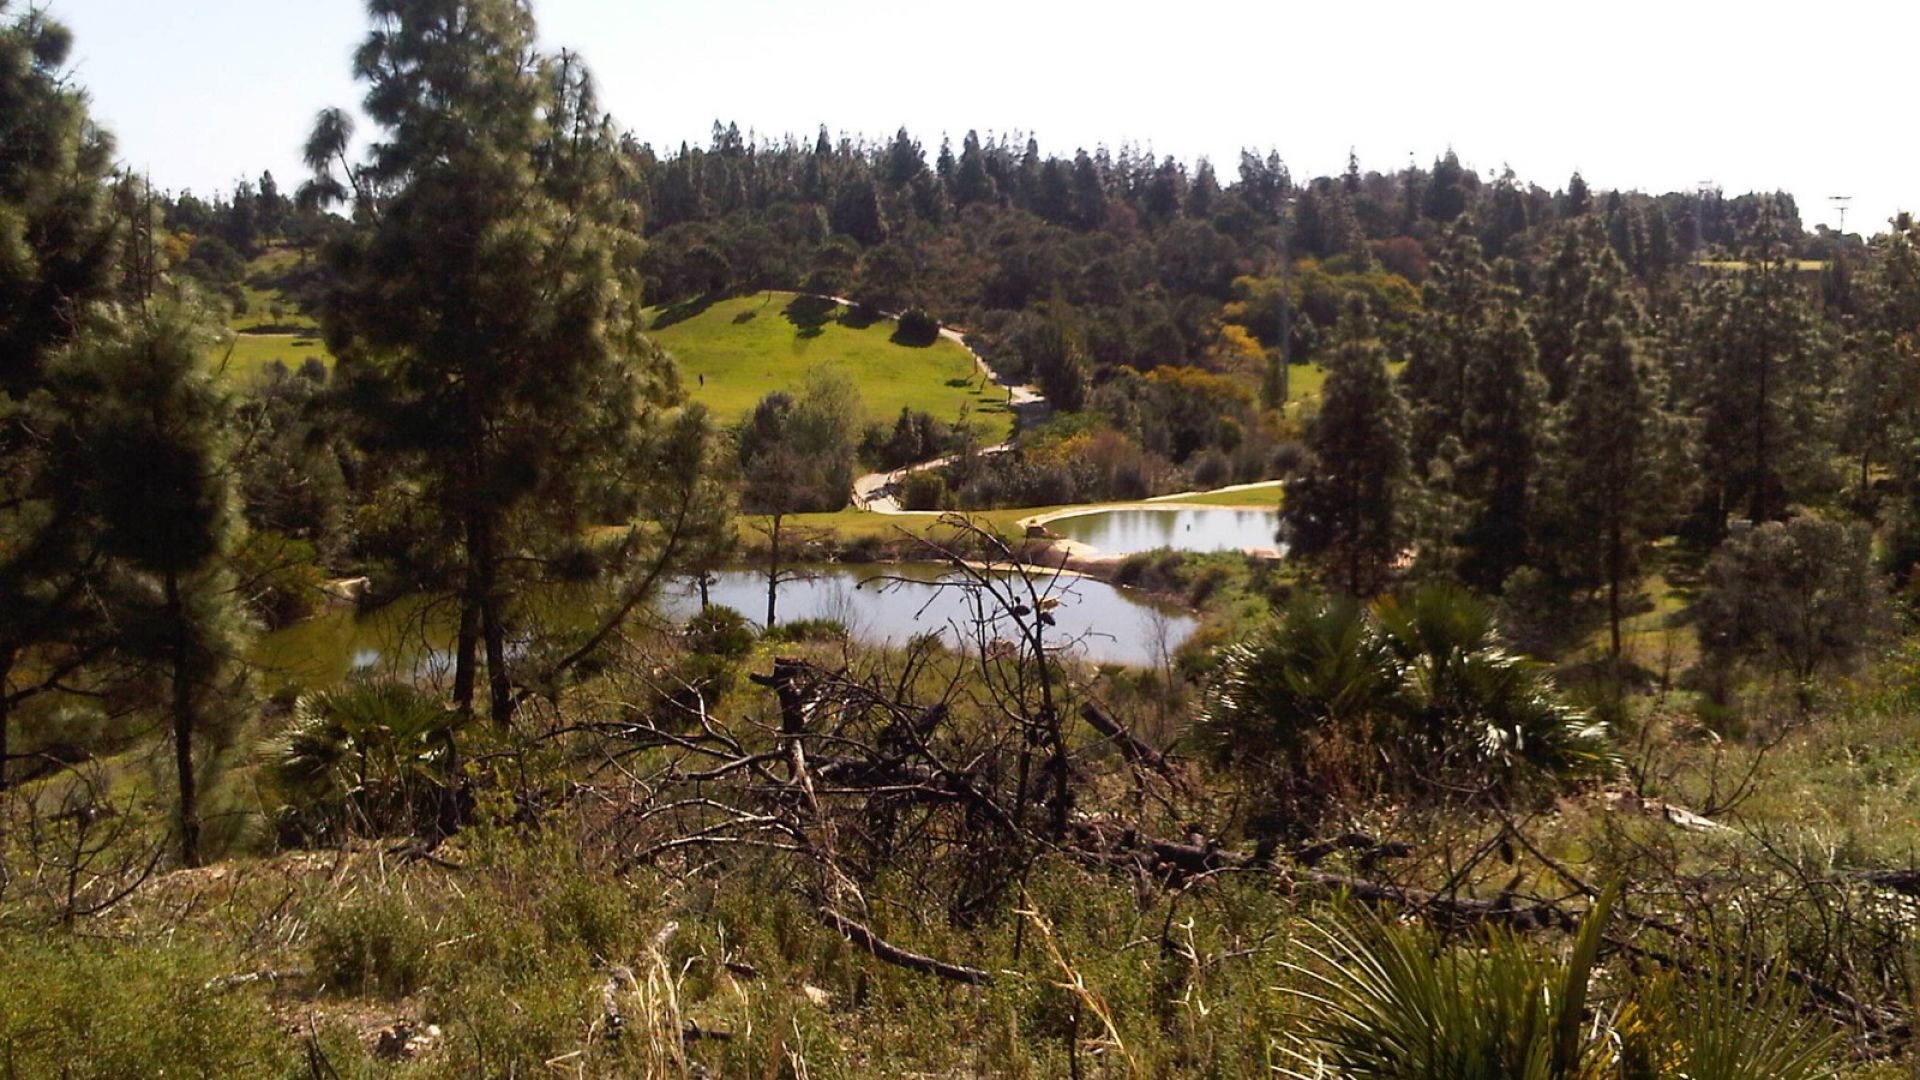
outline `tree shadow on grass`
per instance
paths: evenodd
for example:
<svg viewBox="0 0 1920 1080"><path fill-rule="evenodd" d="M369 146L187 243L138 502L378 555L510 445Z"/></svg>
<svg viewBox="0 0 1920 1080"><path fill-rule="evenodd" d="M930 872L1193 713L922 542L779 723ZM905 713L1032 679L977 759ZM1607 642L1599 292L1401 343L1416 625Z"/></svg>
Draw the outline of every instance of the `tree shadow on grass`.
<svg viewBox="0 0 1920 1080"><path fill-rule="evenodd" d="M851 330L862 330L872 326L882 320L883 316L878 310L867 304L855 304L848 308L838 319L839 324Z"/></svg>
<svg viewBox="0 0 1920 1080"><path fill-rule="evenodd" d="M796 326L800 338L813 338L823 333L825 325L831 320L839 305L825 297L802 295L793 298L786 306L783 313L788 320Z"/></svg>
<svg viewBox="0 0 1920 1080"><path fill-rule="evenodd" d="M723 296L719 293L708 293L662 307L651 323L648 329L659 330L695 317L704 312Z"/></svg>

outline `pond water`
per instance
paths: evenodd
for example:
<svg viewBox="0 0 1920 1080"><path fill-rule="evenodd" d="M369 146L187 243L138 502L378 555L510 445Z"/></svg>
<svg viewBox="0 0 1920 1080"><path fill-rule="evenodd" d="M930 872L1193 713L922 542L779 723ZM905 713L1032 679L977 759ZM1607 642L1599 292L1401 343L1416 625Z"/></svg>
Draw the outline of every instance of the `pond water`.
<svg viewBox="0 0 1920 1080"><path fill-rule="evenodd" d="M450 666L456 614L448 601L415 596L363 614L342 608L264 636L255 652L270 684L327 685L363 669L425 678L444 676ZM973 640L974 609L949 569L932 563L875 566L812 566L796 568L805 576L781 584L777 611L781 623L826 618L843 623L858 641L899 645L918 633L943 632L950 643ZM1192 616L1099 581L1064 578L1051 583L1050 591L1058 600L1048 641L1071 645L1072 651L1094 662L1156 666L1196 630ZM766 609L765 576L751 569L721 571L710 590L712 602L736 609L758 624ZM655 604L660 614L679 621L699 610L698 592L690 582L677 582ZM548 597L547 613L563 621L585 622L586 605L555 603ZM992 628L989 636L1014 636L1011 621Z"/></svg>
<svg viewBox="0 0 1920 1080"><path fill-rule="evenodd" d="M1112 555L1129 555L1163 548L1199 552L1240 551L1251 549L1278 550L1279 511L1220 508L1133 508L1097 511L1052 519L1045 526L1060 535Z"/></svg>

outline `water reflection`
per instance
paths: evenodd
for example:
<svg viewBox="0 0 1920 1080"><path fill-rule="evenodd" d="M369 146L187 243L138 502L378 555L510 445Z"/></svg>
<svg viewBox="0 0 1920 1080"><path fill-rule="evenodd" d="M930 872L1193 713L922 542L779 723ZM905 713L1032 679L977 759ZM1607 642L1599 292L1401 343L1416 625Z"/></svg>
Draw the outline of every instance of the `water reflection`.
<svg viewBox="0 0 1920 1080"><path fill-rule="evenodd" d="M1277 550L1278 511L1219 508L1128 508L1093 512L1052 519L1045 526L1057 534L1094 548L1104 554L1127 555L1164 548L1198 552Z"/></svg>
<svg viewBox="0 0 1920 1080"><path fill-rule="evenodd" d="M858 567L832 566L803 567L799 578L781 584L777 611L781 623L826 618L844 624L858 641L900 645L915 635L940 632L952 643L973 642L982 630L988 638L1013 636L1016 631L1010 620L978 626L979 614L949 569L932 563ZM446 678L451 665L456 613L450 601L416 596L363 614L341 608L264 636L255 652L270 684L327 685L357 671L374 670L429 680ZM1047 630L1049 643L1069 644L1076 654L1096 662L1160 666L1198 627L1190 615L1094 580L1062 579L1051 586L1059 605L1051 611L1055 624ZM709 590L713 602L736 609L757 622L765 615L765 576L748 569L720 571ZM672 585L655 605L662 616L679 621L699 610L698 592L690 582ZM583 599L571 602L544 599L544 617L585 624L591 608Z"/></svg>

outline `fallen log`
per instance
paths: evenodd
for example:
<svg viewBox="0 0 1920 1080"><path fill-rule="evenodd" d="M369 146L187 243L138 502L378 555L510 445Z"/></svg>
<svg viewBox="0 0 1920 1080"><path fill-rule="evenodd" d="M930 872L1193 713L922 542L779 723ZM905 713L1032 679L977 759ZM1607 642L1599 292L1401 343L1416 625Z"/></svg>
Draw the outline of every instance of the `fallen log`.
<svg viewBox="0 0 1920 1080"><path fill-rule="evenodd" d="M1136 766L1149 769L1167 778L1172 779L1172 770L1161 753L1135 736L1095 704L1088 702L1081 706L1080 715L1096 732L1115 743L1127 759Z"/></svg>
<svg viewBox="0 0 1920 1080"><path fill-rule="evenodd" d="M887 942L865 926L825 906L816 909L817 916L824 925L840 934L881 961L908 969L972 985L987 985L993 982L993 975L983 970L950 963L905 950Z"/></svg>

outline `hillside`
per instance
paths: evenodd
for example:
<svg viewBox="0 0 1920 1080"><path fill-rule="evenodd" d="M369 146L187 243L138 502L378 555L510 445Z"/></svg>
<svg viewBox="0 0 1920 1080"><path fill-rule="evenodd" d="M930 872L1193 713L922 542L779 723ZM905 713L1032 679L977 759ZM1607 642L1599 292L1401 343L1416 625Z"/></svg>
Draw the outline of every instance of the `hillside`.
<svg viewBox="0 0 1920 1080"><path fill-rule="evenodd" d="M839 368L860 388L866 418L869 423L887 422L904 407L952 422L965 408L975 420L1011 421L1002 390L981 391L979 371L962 346L943 339L923 348L895 343L896 324L892 320L860 321L845 307L790 293L768 291L712 302L701 300L652 310L648 321L652 337L678 361L690 395L727 423L746 414L770 391L798 389L810 369L827 364Z"/></svg>
<svg viewBox="0 0 1920 1080"><path fill-rule="evenodd" d="M239 291L241 300L228 320L228 329L233 332L224 349L215 352L215 359L232 378L252 380L277 360L291 369L298 369L307 359L317 359L331 369L334 359L319 336L318 324L293 291L298 280L313 264L299 252L288 247L273 247L247 263Z"/></svg>

